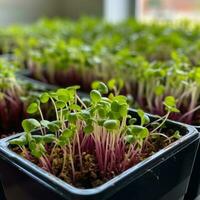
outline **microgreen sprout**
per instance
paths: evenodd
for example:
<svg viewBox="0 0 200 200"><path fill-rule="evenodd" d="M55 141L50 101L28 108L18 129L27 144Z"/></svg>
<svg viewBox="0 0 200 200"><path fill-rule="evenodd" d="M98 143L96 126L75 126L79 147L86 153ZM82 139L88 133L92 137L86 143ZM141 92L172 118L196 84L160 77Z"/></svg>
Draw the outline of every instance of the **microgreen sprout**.
<svg viewBox="0 0 200 200"><path fill-rule="evenodd" d="M25 119L22 123L25 133L21 137L11 140L9 144L19 146L23 156L30 160L37 159L42 168L74 185L80 184L81 180L86 178L90 183L89 185L82 183L84 187L91 187L98 185L122 172L140 161L141 158L145 157L145 152L149 147L153 148L148 155L155 151L156 147L156 142L161 142L164 146L177 139L181 136L176 132L172 135L168 135L163 132L165 122L171 112L176 112L175 101L172 97L167 97L164 103L167 113L165 116L156 120L156 125L151 122L149 116L145 114L142 110L137 110L138 119L133 117L129 114L129 107L126 97L118 94L117 86L122 87L122 85L113 80L109 82L108 86L102 82L97 81L92 84L92 88L89 99L83 100L77 95L78 86L74 86L66 88L60 89L54 92L46 92L40 95L39 99L28 107L28 113L34 113L39 112L41 116L40 121L33 118ZM51 103L54 108L55 115L55 119L51 121L45 120L40 105ZM114 90L115 93L109 94L109 89Z"/></svg>

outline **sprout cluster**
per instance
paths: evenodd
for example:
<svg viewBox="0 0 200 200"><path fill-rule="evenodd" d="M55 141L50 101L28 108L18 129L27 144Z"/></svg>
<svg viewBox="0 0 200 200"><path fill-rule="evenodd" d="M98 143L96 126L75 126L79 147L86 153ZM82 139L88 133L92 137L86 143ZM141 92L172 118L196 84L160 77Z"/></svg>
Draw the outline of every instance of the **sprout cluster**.
<svg viewBox="0 0 200 200"><path fill-rule="evenodd" d="M121 78L125 83L123 90L124 94L131 94L137 103L134 106L149 112L163 115L165 111L162 102L166 96L172 95L177 101L177 106L181 112L170 115L170 118L191 124L200 124L199 102L200 98L199 87L199 75L200 71L198 50L200 46L198 41L199 33L199 25L186 21L182 21L175 23L156 23L152 22L146 23L137 22L133 20L128 20L122 23L113 25L98 19L88 18L82 18L75 22L74 21L55 19L53 20L43 19L34 24L27 26L18 26L8 27L4 33L14 40L14 45L12 45L12 49L17 59L16 64L23 65L28 68L34 78L64 87L77 84L81 86L83 90L89 91L91 83L95 80L99 80L106 82L112 78Z"/></svg>
<svg viewBox="0 0 200 200"><path fill-rule="evenodd" d="M27 114L26 109L29 103L39 96L38 95L47 88L45 88L39 85L34 85L34 84L21 79L21 78L16 75L16 71L17 71L16 67L6 59L2 58L0 60L0 138L18 131L22 131L21 122L22 120L27 117Z"/></svg>
<svg viewBox="0 0 200 200"><path fill-rule="evenodd" d="M77 93L78 86L73 86L66 88L59 89L54 92L46 92L42 94L38 100L28 106L28 113L40 113L42 120L37 120L33 118L25 119L22 123L25 133L18 138L10 140L10 144L19 146L22 155L26 158L32 161L37 159L41 167L51 173L62 178L67 176L66 181L74 185L80 181L80 173L88 179L94 179L89 185L82 184L81 187L92 187L100 184L124 171L146 157L159 150L157 143L163 147L169 144L180 137L179 132L174 132L170 135L164 133L163 130L166 119L171 112L177 112L175 101L173 97L167 97L164 102L167 112L165 116L150 123L149 117L141 110L137 110L138 120L129 114L129 107L126 96L118 95L118 88L114 84L113 80L109 82L108 87L102 82L96 82L93 83L89 98L80 99ZM54 108L55 118L51 121L45 119L41 110L41 105L51 103ZM55 164L57 168L61 161L62 167L55 172ZM87 163L90 162L89 170ZM110 88L113 92L109 93ZM101 180L101 182L96 181Z"/></svg>

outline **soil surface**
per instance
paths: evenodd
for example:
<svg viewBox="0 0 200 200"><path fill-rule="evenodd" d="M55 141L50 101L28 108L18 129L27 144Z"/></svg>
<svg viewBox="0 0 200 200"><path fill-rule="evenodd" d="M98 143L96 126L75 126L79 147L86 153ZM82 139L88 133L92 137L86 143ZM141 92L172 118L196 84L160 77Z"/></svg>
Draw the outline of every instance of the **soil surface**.
<svg viewBox="0 0 200 200"><path fill-rule="evenodd" d="M156 136L148 138L150 139L146 142L142 150L133 155L134 158L129 162L123 170L119 171L113 171L106 173L102 174L98 167L97 160L95 152L95 149L91 150L82 152L82 166L80 166L80 157L78 152L75 157L71 158L69 153L65 153L66 157L62 148L53 144L48 144L45 146L46 150L46 156L39 159L32 156L28 147L22 148L15 146L10 146L11 149L18 154L27 159L38 166L59 178L72 185L79 188L93 188L102 184L106 182L119 174L129 168L133 166L167 146L171 143L175 141L175 138L170 141L165 138L161 136ZM169 137L173 135L174 130L165 128L163 131L165 134L166 132ZM73 159L73 167L71 161Z"/></svg>

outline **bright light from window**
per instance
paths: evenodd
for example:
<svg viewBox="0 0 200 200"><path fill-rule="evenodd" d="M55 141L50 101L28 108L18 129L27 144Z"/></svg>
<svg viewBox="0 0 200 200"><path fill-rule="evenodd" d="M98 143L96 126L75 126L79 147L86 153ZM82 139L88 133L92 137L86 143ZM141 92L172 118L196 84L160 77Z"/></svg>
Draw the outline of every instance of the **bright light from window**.
<svg viewBox="0 0 200 200"><path fill-rule="evenodd" d="M189 18L195 20L200 20L200 0L140 0L142 4L141 13L142 19L170 19Z"/></svg>

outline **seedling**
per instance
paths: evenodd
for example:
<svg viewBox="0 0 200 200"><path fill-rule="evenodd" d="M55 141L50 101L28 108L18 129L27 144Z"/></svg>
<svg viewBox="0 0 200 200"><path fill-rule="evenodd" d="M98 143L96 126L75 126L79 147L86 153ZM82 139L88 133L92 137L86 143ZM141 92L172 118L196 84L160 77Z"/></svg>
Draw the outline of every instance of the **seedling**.
<svg viewBox="0 0 200 200"><path fill-rule="evenodd" d="M141 110L137 110L138 120L128 114L129 108L126 97L118 94L117 90L110 96L109 89L117 88L111 81L108 88L106 84L95 81L92 86L93 88L90 93L90 99L84 101L77 95L78 86L74 86L66 88L60 89L54 92L46 92L42 94L39 99L27 108L30 113L39 112L41 116L41 120L37 120L33 118L25 119L22 123L25 133L20 137L10 141L11 148L17 146L24 157L29 160L34 162L47 171L75 186L79 187L90 188L101 184L121 173L131 167L160 149L160 146L164 147L180 137L179 133L174 131L173 135L169 135L164 125L166 120L171 112L177 112L175 101L172 97L167 97L164 103L167 113L164 117L158 118L155 122L151 122L148 116ZM54 106L55 119L51 121L45 120L40 105L50 103Z"/></svg>
<svg viewBox="0 0 200 200"><path fill-rule="evenodd" d="M30 102L35 100L41 92L42 91L44 91L44 87L22 80L18 79L15 74L17 70L17 68L5 59L1 58L3 59L0 59L0 138L16 132L16 131L20 131L22 130L21 123L23 119L27 117L27 113L26 110L27 106ZM32 110L28 110L30 114Z"/></svg>

